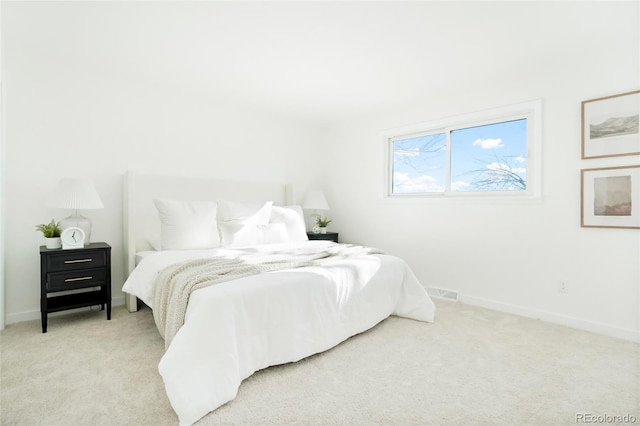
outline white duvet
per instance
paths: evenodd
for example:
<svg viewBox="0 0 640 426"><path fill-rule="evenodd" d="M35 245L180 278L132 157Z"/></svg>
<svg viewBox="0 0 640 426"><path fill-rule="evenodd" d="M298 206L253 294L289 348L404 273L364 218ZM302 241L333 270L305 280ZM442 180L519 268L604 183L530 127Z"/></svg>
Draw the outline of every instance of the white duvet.
<svg viewBox="0 0 640 426"><path fill-rule="evenodd" d="M190 297L184 324L178 332L160 362L159 368L170 401L182 424L192 424L211 411L235 398L241 382L255 372L266 367L295 361L326 350L354 335L369 329L390 315L396 315L421 321L433 322L435 309L433 303L406 263L397 257L383 254L377 254L337 260L321 267L314 266L267 273L225 282L195 291ZM162 251L146 255L124 284L123 291L136 296L152 308L154 279L159 271L170 264L194 258L233 253L233 249L190 251ZM308 241L286 245L298 249L301 245L322 248L335 243L323 241Z"/></svg>

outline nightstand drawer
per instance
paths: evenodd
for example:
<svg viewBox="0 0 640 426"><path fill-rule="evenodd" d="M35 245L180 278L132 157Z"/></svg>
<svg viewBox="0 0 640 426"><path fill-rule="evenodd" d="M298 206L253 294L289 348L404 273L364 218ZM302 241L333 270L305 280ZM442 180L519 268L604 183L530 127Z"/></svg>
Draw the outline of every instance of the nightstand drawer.
<svg viewBox="0 0 640 426"><path fill-rule="evenodd" d="M81 269L87 269L103 267L106 265L106 256L104 251L75 251L73 252L47 255L47 268L48 272L63 271L67 271Z"/></svg>
<svg viewBox="0 0 640 426"><path fill-rule="evenodd" d="M86 269L74 271L69 271L47 274L47 289L50 291L59 291L90 287L104 285L106 278L106 271L103 267L98 269Z"/></svg>

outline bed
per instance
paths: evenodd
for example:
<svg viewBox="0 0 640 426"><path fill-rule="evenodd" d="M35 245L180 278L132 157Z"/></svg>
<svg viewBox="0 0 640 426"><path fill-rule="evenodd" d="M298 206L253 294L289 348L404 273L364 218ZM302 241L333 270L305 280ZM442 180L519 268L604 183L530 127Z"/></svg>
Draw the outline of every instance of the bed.
<svg viewBox="0 0 640 426"><path fill-rule="evenodd" d="M133 313L142 302L151 308L167 349L158 366L169 398L181 424L191 425L205 415L235 398L242 381L257 371L271 366L293 362L332 348L352 336L370 329L392 314L425 322L434 321L434 304L407 264L401 259L369 247L307 239L302 211L294 202L290 186L277 183L234 182L214 179L161 176L127 172L124 178L124 220L125 258L128 276L123 287L127 309Z"/></svg>

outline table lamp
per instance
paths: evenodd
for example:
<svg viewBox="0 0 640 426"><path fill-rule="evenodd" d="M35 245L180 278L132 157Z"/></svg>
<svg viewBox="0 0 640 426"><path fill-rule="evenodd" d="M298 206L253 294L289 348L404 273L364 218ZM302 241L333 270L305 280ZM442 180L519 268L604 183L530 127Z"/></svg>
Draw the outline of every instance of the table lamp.
<svg viewBox="0 0 640 426"><path fill-rule="evenodd" d="M54 208L71 209L73 213L60 221L60 226L62 230L68 227L75 226L81 228L85 233L85 245L90 244L90 239L92 224L90 219L79 214L78 210L83 209L100 209L104 207L100 198L91 181L82 179L75 179L63 178L54 189L48 198L46 206Z"/></svg>

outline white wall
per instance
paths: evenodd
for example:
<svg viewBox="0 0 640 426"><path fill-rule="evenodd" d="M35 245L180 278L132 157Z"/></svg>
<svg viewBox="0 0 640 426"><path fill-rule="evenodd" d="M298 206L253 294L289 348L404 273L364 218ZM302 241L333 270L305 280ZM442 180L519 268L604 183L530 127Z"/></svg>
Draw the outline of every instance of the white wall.
<svg viewBox="0 0 640 426"><path fill-rule="evenodd" d="M0 330L4 329L5 325L5 269L4 240L4 208L5 204L3 195L4 191L4 129L3 124L4 120L3 111L3 102L1 97L2 91L2 76L1 65L0 68ZM2 42L1 31L0 34L0 58L2 58ZM0 23L1 21L1 7L0 9Z"/></svg>
<svg viewBox="0 0 640 426"><path fill-rule="evenodd" d="M548 14L545 7L530 7L528 19L540 27L539 46L521 47L531 49L531 63L524 64L519 75L498 75L488 81L459 81L456 89L435 93L423 102L368 116L334 129L328 137L332 172L328 177L334 220L333 229L339 231L344 241L370 244L407 259L424 285L458 291L463 301L544 319L630 339L640 340L640 230L580 228L580 168L639 164L638 156L593 160L580 160L580 109L582 100L634 90L640 86L639 3L593 3L554 3L556 14ZM455 115L532 100L543 99L543 199L541 203L501 203L486 201L435 200L408 202L383 200L381 195L384 169L382 135L385 130ZM590 31L594 28L601 32L602 46L572 46L563 57L548 63L539 63L534 50L557 42L557 34L576 31ZM558 285L561 280L569 280L569 294L559 294ZM478 50L492 47L479 45Z"/></svg>
<svg viewBox="0 0 640 426"><path fill-rule="evenodd" d="M62 177L79 177L92 179L105 205L105 209L82 212L93 220L92 241L105 241L112 246L113 303L123 303L121 288L124 280L122 226L122 177L126 170L207 176L234 179L298 183L295 189L298 197L306 188L303 180L314 176L313 164L299 165L299 160L314 142L313 129L293 121L237 105L225 100L204 98L195 93L176 92L170 87L146 86L145 82L105 73L69 59L32 55L6 39L3 63L6 147L3 168L6 183L4 196L6 244L6 314L8 323L39 317L39 245L44 244L41 234L35 231L36 224L67 216L70 212L44 208L46 195Z"/></svg>

